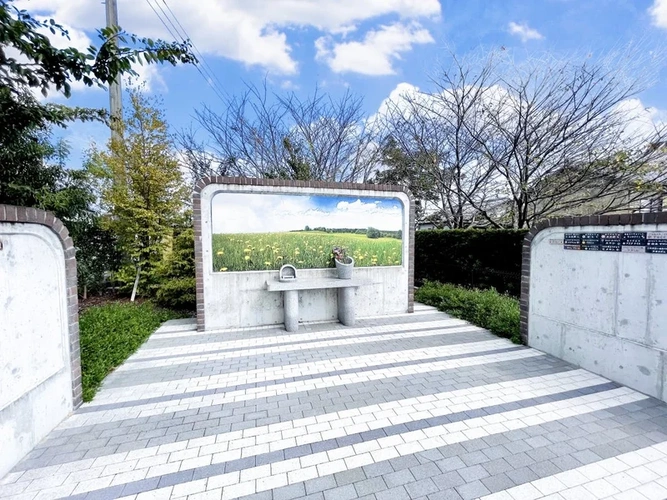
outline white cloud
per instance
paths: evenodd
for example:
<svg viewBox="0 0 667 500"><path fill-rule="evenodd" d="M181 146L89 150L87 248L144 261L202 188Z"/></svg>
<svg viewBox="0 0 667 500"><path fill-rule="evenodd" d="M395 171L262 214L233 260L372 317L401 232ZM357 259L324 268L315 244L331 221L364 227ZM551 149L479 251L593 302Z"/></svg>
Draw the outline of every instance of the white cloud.
<svg viewBox="0 0 667 500"><path fill-rule="evenodd" d="M306 226L334 228L360 228L375 227L381 230L394 231L402 229L403 211L399 201L390 204L386 201L381 204L374 200L358 199L351 201L340 200L334 208L323 209L311 196L287 195L274 195L239 193L221 193L214 197L212 203L212 224L214 233L245 233L278 232L300 230Z"/></svg>
<svg viewBox="0 0 667 500"><path fill-rule="evenodd" d="M280 85L281 89L291 91L295 91L299 89L300 87L298 84L293 81L289 79L285 79L287 80L282 81Z"/></svg>
<svg viewBox="0 0 667 500"><path fill-rule="evenodd" d="M667 0L654 0L653 5L649 8L649 12L652 17L654 24L659 27L667 29Z"/></svg>
<svg viewBox="0 0 667 500"><path fill-rule="evenodd" d="M295 74L299 66L292 56L286 31L297 28L313 28L325 34L345 34L356 30L357 24L382 16L396 16L402 19L432 18L440 14L439 0L202 0L193 3L167 0L168 5L199 49L205 54L226 57L251 66L259 66L273 72L283 74ZM104 9L99 3L88 0L18 0L17 7L50 16L77 29L91 32L105 24ZM146 36L171 40L172 36L159 20L147 1L119 0L119 22L124 29ZM162 0L151 0L154 6L159 5L168 12Z"/></svg>
<svg viewBox="0 0 667 500"><path fill-rule="evenodd" d="M138 75L131 77L127 77L123 79L123 84L129 88L136 88L141 87L148 92L156 91L165 92L167 91L167 86L156 65L137 65L133 68Z"/></svg>
<svg viewBox="0 0 667 500"><path fill-rule="evenodd" d="M522 42L526 42L530 40L539 40L545 37L538 31L534 29L529 27L526 23L519 24L515 22L510 22L508 26L509 33L520 38Z"/></svg>
<svg viewBox="0 0 667 500"><path fill-rule="evenodd" d="M625 116L626 123L624 133L625 139L634 140L641 137L650 139L657 130L667 126L667 111L661 110L654 107L647 107L637 98L632 98L621 102L616 107L616 111Z"/></svg>
<svg viewBox="0 0 667 500"><path fill-rule="evenodd" d="M429 32L414 21L410 24L399 23L383 26L376 30L372 30L367 33L362 41L335 43L331 37L323 37L316 40L317 59L326 62L333 72L337 73L352 72L375 76L395 74L393 63L400 58L402 53L410 51L415 44L426 44L435 42Z"/></svg>

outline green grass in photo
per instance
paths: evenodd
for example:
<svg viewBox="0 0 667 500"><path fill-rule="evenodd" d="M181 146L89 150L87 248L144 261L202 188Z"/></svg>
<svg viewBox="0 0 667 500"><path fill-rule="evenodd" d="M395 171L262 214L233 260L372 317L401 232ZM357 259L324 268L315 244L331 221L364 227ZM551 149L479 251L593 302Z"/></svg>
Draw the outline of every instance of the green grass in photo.
<svg viewBox="0 0 667 500"><path fill-rule="evenodd" d="M213 254L213 271L218 272L277 270L284 264L291 264L298 268L324 268L332 266L332 256L331 251L334 246L340 246L346 248L349 255L353 257L357 267L402 265L402 243L401 239L385 237L370 238L365 234L343 233L329 233L321 231L296 231L294 232L260 233L214 234L212 246Z"/></svg>

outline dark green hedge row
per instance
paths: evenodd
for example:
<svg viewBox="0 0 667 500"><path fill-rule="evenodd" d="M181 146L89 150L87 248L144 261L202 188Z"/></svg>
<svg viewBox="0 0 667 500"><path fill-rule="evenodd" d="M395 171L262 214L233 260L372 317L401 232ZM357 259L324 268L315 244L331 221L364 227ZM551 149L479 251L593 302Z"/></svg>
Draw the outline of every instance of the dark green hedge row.
<svg viewBox="0 0 667 500"><path fill-rule="evenodd" d="M426 282L416 291L415 300L433 306L453 316L470 322L478 326L486 329L499 336L508 338L517 344L521 344L520 329L520 311L518 299L500 293L492 289L483 290L463 288L455 285Z"/></svg>
<svg viewBox="0 0 667 500"><path fill-rule="evenodd" d="M522 247L527 230L509 230L472 229L468 230L424 230L416 232L415 247L415 281L417 285L427 281L435 281L479 288L494 288L500 292L516 296L520 295Z"/></svg>

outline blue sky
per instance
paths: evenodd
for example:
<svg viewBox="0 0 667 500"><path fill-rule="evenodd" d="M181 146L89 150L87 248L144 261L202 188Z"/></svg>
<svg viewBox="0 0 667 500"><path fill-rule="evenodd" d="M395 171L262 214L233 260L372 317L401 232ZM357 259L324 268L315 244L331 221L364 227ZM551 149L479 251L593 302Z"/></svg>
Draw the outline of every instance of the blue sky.
<svg viewBox="0 0 667 500"><path fill-rule="evenodd" d="M265 79L278 92L294 91L305 96L317 85L334 95L339 95L348 89L363 96L368 115L375 113L384 99L401 83L428 90L430 80L450 49L460 56L474 51L504 47L518 59L547 52L559 56L605 52L639 39L647 50L665 51L667 44L667 0L263 0L200 0L193 2L170 0L118 0L120 24L129 31L152 37L172 38L151 8L167 14L170 10L202 53L220 91L232 95L240 93L246 83L260 83ZM193 123L194 110L205 104L214 108L223 105L213 89L193 66L141 69L142 76L151 91L162 94L167 117L175 132ZM94 29L104 24L104 4L90 0L19 0L17 4L33 13L52 17L71 28L72 44L84 48L95 38ZM80 163L81 151L93 140L104 142L109 133L102 125L76 124L63 133L74 148L72 163ZM663 66L657 85L640 95L642 106L655 108L653 114L663 120L667 109L667 70ZM76 87L70 105L106 107L109 103L103 90Z"/></svg>
<svg viewBox="0 0 667 500"><path fill-rule="evenodd" d="M254 193L219 193L212 198L212 221L213 233L257 233L301 230L308 226L312 228L316 227L365 229L372 227L386 231L397 231L403 228L403 205L397 198L386 198L338 196L322 196Z"/></svg>

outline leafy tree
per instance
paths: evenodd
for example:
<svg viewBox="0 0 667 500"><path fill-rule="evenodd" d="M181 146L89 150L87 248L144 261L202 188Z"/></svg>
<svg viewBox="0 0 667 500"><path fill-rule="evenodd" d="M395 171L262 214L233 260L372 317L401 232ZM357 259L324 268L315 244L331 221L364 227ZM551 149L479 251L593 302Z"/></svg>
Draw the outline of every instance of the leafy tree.
<svg viewBox="0 0 667 500"><path fill-rule="evenodd" d="M71 92L71 81L80 81L88 86L109 84L122 74L136 75L132 64L168 62L174 65L178 63L194 63L197 59L191 54L189 42L178 43L143 38L130 34L115 26L97 30L101 43L99 47L92 46L84 53L72 47L63 49L57 49L43 32L48 29L52 34L68 37L67 31L52 19L41 21L36 19L24 10L20 10L12 5L13 0L1 0L0 5L0 87L7 87L15 91L28 87L38 88L45 96L51 87L69 97ZM10 48L19 53L21 57L13 57Z"/></svg>
<svg viewBox="0 0 667 500"><path fill-rule="evenodd" d="M196 304L195 255L194 250L194 232L189 216L176 230L171 250L156 268L156 275L158 283L156 287L155 299L160 306L172 309L194 311Z"/></svg>
<svg viewBox="0 0 667 500"><path fill-rule="evenodd" d="M136 297L142 275L148 281L143 289L148 294L151 280L155 278L154 271L164 256L173 235L173 228L182 216L182 212L188 195L170 137L164 115L156 101L138 92L131 92L130 97L131 106L123 122L124 141L111 141L107 151L92 151L90 166L102 182L101 196L103 204L108 210L109 216L104 223L119 237L119 244L126 258L126 263L118 274L122 280L134 274L131 301ZM120 184L112 181L120 177L126 181Z"/></svg>
<svg viewBox="0 0 667 500"><path fill-rule="evenodd" d="M372 239L377 239L381 237L382 236L381 232L377 229L372 227L368 227L366 233L367 238Z"/></svg>
<svg viewBox="0 0 667 500"><path fill-rule="evenodd" d="M102 110L69 107L62 105L38 102L30 89L39 89L45 96L51 89L70 97L72 81L79 81L89 86L108 84L124 74L135 75L132 64L167 62L172 64L196 62L188 43L169 43L159 40L155 41L126 33L117 27L105 28L97 31L101 43L99 47L90 46L86 54L74 48L57 49L45 33L49 31L54 35L68 37L67 31L53 20L41 21L34 18L28 13L13 6L13 0L0 0L0 203L42 207L41 196L46 192L54 192L62 181L63 169L47 164L58 148L50 144L49 135L52 125L63 126L73 120L104 120L108 114ZM61 196L58 202L59 206L66 200Z"/></svg>

